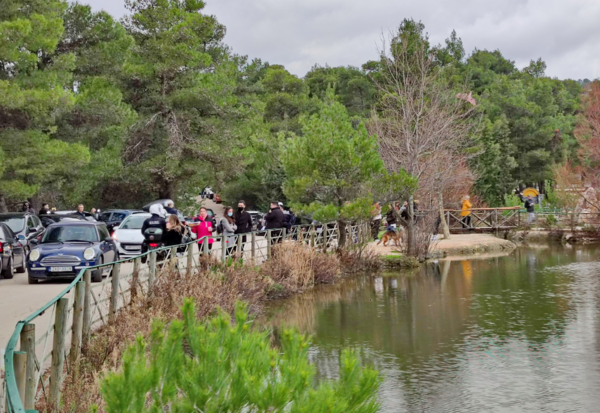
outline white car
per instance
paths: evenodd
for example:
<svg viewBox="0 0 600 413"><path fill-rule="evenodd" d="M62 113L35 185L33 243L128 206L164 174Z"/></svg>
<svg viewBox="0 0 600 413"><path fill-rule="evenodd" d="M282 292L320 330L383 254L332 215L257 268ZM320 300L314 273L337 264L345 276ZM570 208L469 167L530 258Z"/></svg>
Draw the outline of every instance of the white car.
<svg viewBox="0 0 600 413"><path fill-rule="evenodd" d="M152 215L148 213L136 213L127 217L114 231L112 236L115 241L118 248L119 254L122 257L140 255L142 251L142 244L144 240L144 237L141 231L142 226L145 220Z"/></svg>

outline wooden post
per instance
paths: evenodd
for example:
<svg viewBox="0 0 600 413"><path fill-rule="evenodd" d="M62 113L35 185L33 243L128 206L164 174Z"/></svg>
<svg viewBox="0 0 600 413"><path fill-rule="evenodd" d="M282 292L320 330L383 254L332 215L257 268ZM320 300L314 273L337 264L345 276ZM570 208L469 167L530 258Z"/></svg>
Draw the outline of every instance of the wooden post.
<svg viewBox="0 0 600 413"><path fill-rule="evenodd" d="M284 226L284 228L282 228L281 235L281 242L283 243L285 240L287 234L287 230Z"/></svg>
<svg viewBox="0 0 600 413"><path fill-rule="evenodd" d="M271 239L272 237L271 230L268 230L267 233L267 259L271 258Z"/></svg>
<svg viewBox="0 0 600 413"><path fill-rule="evenodd" d="M157 255L156 251L152 251L150 254L149 265L149 272L148 287L148 291L149 295L151 293L155 278L156 272L156 267Z"/></svg>
<svg viewBox="0 0 600 413"><path fill-rule="evenodd" d="M239 259L243 259L242 240L243 236L241 234L237 234L237 241L236 239L237 245L237 251L239 258Z"/></svg>
<svg viewBox="0 0 600 413"><path fill-rule="evenodd" d="M91 270L86 270L84 274L84 299L83 320L82 337L82 341L83 347L87 346L91 337L92 311L91 279Z"/></svg>
<svg viewBox="0 0 600 413"><path fill-rule="evenodd" d="M171 265L175 267L176 266L178 261L177 252L177 248L178 247L174 246L170 249L171 260L170 258Z"/></svg>
<svg viewBox="0 0 600 413"><path fill-rule="evenodd" d="M251 254L253 261L256 257L256 234L257 233L253 232L251 234Z"/></svg>
<svg viewBox="0 0 600 413"><path fill-rule="evenodd" d="M221 235L221 258L223 263L225 263L226 259L226 237L223 235Z"/></svg>
<svg viewBox="0 0 600 413"><path fill-rule="evenodd" d="M26 382L26 369L27 363L28 353L24 351L15 351L13 354L13 363L15 379L19 395L22 403L25 404Z"/></svg>
<svg viewBox="0 0 600 413"><path fill-rule="evenodd" d="M73 323L71 343L71 349L69 354L71 366L75 366L73 371L77 377L77 362L80 356L82 340L83 322L83 312L85 300L85 283L81 281L75 285L75 293L73 315Z"/></svg>
<svg viewBox="0 0 600 413"><path fill-rule="evenodd" d="M188 244L188 247L186 252L187 254L187 260L186 271L188 275L192 275L193 263L193 248L194 244Z"/></svg>
<svg viewBox="0 0 600 413"><path fill-rule="evenodd" d="M209 254L209 241L208 237L204 237L203 244L202 242L203 250L203 255L208 256Z"/></svg>
<svg viewBox="0 0 600 413"><path fill-rule="evenodd" d="M310 228L310 244L311 248L315 248L315 228L313 223Z"/></svg>
<svg viewBox="0 0 600 413"><path fill-rule="evenodd" d="M114 321L118 307L118 294L120 278L120 270L121 264L117 263L113 265L111 284L110 308L109 319L112 321Z"/></svg>
<svg viewBox="0 0 600 413"><path fill-rule="evenodd" d="M139 276L139 274L141 263L141 259L139 258L135 258L133 264L133 272L138 274L137 275Z"/></svg>
<svg viewBox="0 0 600 413"><path fill-rule="evenodd" d="M68 304L69 300L66 298L60 298L56 304L53 341L52 357L49 396L49 404L53 410L58 410L60 403L60 395L63 375L65 348L65 341L67 328L68 312Z"/></svg>
<svg viewBox="0 0 600 413"><path fill-rule="evenodd" d="M27 353L25 382L25 392L22 396L24 408L28 410L34 409L35 405L35 391L36 393L35 378L36 367L35 360L36 360L35 353L35 324L25 324L20 335L20 351Z"/></svg>

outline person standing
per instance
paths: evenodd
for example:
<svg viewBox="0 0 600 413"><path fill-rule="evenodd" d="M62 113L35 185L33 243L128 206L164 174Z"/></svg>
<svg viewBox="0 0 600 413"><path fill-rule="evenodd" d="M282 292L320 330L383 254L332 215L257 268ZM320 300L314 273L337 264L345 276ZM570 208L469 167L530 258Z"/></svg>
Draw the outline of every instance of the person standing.
<svg viewBox="0 0 600 413"><path fill-rule="evenodd" d="M395 232L397 227L397 223L396 212L393 204L391 203L390 202L388 211L386 214L386 221L387 223L386 230Z"/></svg>
<svg viewBox="0 0 600 413"><path fill-rule="evenodd" d="M166 207L165 208L165 209L169 215L170 214L178 215L178 211L175 209L174 204L171 200L170 202L168 202Z"/></svg>
<svg viewBox="0 0 600 413"><path fill-rule="evenodd" d="M197 235L198 247L201 254L203 253L204 242L207 242L207 246L209 253L215 240L211 237L213 230L213 223L209 217L207 211L205 207L201 207L199 213L198 217L194 218L194 225L191 230L191 232Z"/></svg>
<svg viewBox="0 0 600 413"><path fill-rule="evenodd" d="M48 204L47 203L44 203L43 205L42 203L42 207L39 212L38 215L45 215L50 213L50 209Z"/></svg>
<svg viewBox="0 0 600 413"><path fill-rule="evenodd" d="M96 209L97 208L91 208L90 212L92 216L95 220L99 220L99 215Z"/></svg>
<svg viewBox="0 0 600 413"><path fill-rule="evenodd" d="M252 219L250 214L246 210L246 206L245 201L241 200L238 203L238 209L235 215L235 222L237 226L236 234L242 237L240 247L240 251L236 251L240 254L240 258L243 253L244 245L247 241L247 237L245 234L252 232Z"/></svg>
<svg viewBox="0 0 600 413"><path fill-rule="evenodd" d="M462 227L465 228L471 228L471 211L472 205L470 201L470 197L467 195L463 198L462 203L462 208L461 215Z"/></svg>
<svg viewBox="0 0 600 413"><path fill-rule="evenodd" d="M379 202L375 202L373 205L371 213L372 215L372 236L375 242L379 240L378 236L382 218L381 211L381 205Z"/></svg>
<svg viewBox="0 0 600 413"><path fill-rule="evenodd" d="M235 234L237 229L237 225L235 223L233 208L231 207L225 207L224 212L224 217L220 220L220 224L222 228L222 240L225 244L226 252L226 257L230 257L233 253L236 247L237 236Z"/></svg>
<svg viewBox="0 0 600 413"><path fill-rule="evenodd" d="M166 231L163 236L162 240L165 246L178 246L182 244L182 241L184 232L184 228L182 224L177 215L173 215L173 214L168 217L166 224Z"/></svg>
<svg viewBox="0 0 600 413"><path fill-rule="evenodd" d="M35 212L33 208L31 207L29 202L24 202L22 208L22 212L33 214L35 214Z"/></svg>
<svg viewBox="0 0 600 413"><path fill-rule="evenodd" d="M279 202L271 202L270 207L270 212L265 215L264 218L266 224L265 227L266 231L271 230L271 245L281 242L280 235L281 237L281 230L284 226L285 218L283 213L278 203Z"/></svg>
<svg viewBox="0 0 600 413"><path fill-rule="evenodd" d="M532 195L528 195L524 203L524 207L527 211L528 214L527 225L529 225L533 222L536 221L535 212L535 205L533 201Z"/></svg>
<svg viewBox="0 0 600 413"><path fill-rule="evenodd" d="M84 212L84 206L81 204L79 204L77 208L77 211L72 215L74 215L83 219L86 219L86 216Z"/></svg>

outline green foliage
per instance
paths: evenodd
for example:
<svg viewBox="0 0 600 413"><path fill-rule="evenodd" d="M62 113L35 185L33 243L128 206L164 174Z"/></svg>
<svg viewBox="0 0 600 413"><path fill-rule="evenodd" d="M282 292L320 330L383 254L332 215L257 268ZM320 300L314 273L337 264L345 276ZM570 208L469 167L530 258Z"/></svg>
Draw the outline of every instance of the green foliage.
<svg viewBox="0 0 600 413"><path fill-rule="evenodd" d="M365 126L361 122L355 129L344 106L335 101L333 90L330 88L319 112L311 116L305 116L300 119L303 129L303 136L293 135L283 144L282 160L287 179L283 191L289 199L296 203L307 204L314 202L324 205L333 204L338 211L348 201L353 201L367 194L370 182L384 171L382 161L377 150L377 143L375 137L368 134Z"/></svg>
<svg viewBox="0 0 600 413"><path fill-rule="evenodd" d="M183 307L183 321L175 320L167 327L163 322L155 321L149 343L138 337L137 342L125 353L122 372L108 374L101 385L108 412L154 412L168 410L174 412L247 412L269 411L302 412L377 412L376 395L380 380L377 372L369 368L362 368L355 353L345 350L342 356L339 379L315 385L315 367L308 362L308 350L310 343L305 337L292 330L285 330L281 336L279 349L271 348L267 333L252 330L245 307L240 304L236 308L234 325L229 315L222 312L207 322L200 322L196 319L193 301L188 298Z"/></svg>

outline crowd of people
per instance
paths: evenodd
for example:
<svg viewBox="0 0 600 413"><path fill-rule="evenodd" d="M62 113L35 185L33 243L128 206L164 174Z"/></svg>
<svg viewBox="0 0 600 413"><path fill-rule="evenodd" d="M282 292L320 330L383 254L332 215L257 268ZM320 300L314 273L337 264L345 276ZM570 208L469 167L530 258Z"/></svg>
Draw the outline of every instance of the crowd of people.
<svg viewBox="0 0 600 413"><path fill-rule="evenodd" d="M151 216L144 223L141 230L143 234L150 228L160 228L165 232L161 240L165 246L175 246L190 242L194 233L197 240L200 252L211 251L215 241L214 234L221 235L225 245L225 253L227 257L242 253L249 233L253 231L253 220L247 209L245 201L239 200L236 212L233 207L225 206L222 217L209 216L207 208L201 206L198 216L187 226L183 225L176 214L167 215L171 212L160 204L155 204L150 207ZM281 243L281 232L283 228L290 229L295 224L296 218L291 209L285 210L281 202L271 202L270 210L259 223L259 228L264 231L271 230L271 244ZM168 219L164 218L168 215Z"/></svg>
<svg viewBox="0 0 600 413"><path fill-rule="evenodd" d="M409 213L408 201L402 202L398 201L393 203L388 204L388 209L385 215L385 224L386 231L392 232L403 231L403 227L402 224L409 221ZM382 211L382 202L375 202L371 211L372 219L371 229L374 241L379 241L379 234L383 218ZM415 200L413 203L413 219L416 220L418 211L419 201ZM398 219L399 216L401 220Z"/></svg>

